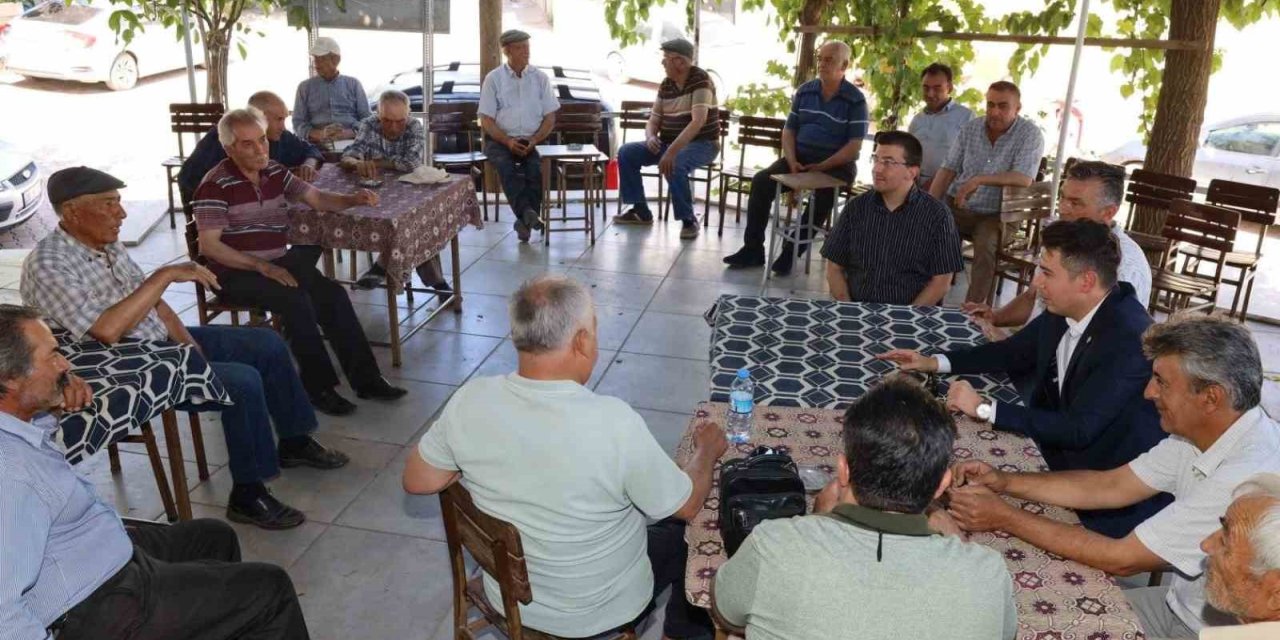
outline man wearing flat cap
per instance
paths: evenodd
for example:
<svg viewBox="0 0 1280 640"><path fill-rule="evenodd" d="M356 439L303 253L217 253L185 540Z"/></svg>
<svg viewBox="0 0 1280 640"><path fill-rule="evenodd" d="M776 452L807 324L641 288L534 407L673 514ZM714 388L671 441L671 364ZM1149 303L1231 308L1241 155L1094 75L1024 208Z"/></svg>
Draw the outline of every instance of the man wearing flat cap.
<svg viewBox="0 0 1280 640"><path fill-rule="evenodd" d="M542 201L541 162L534 147L550 135L555 122L555 113L560 107L547 74L529 64L530 53L529 34L519 30L507 30L499 38L507 63L487 74L482 85L478 109L481 125L489 139L484 153L498 173L509 205L516 219L514 226L519 240L527 243L531 231L543 228L539 218Z"/></svg>
<svg viewBox="0 0 1280 640"><path fill-rule="evenodd" d="M292 118L295 133L305 140L321 144L330 143L337 140L349 140L355 138L355 129L359 122L370 115L366 94L359 80L352 77L338 74L338 66L341 59L340 48L334 39L320 36L310 48L316 75L300 83L297 90Z"/></svg>
<svg viewBox="0 0 1280 640"><path fill-rule="evenodd" d="M661 175L667 182L675 217L682 222L681 239L692 239L698 236L698 221L694 213L689 175L697 168L709 164L718 156L720 131L715 88L710 76L702 69L693 65L694 46L682 37L662 43L662 64L667 75L660 86L646 126L646 141L624 144L618 151L621 202L632 206L614 219L617 224L651 225L654 219L645 199L641 167L657 164Z"/></svg>
<svg viewBox="0 0 1280 640"><path fill-rule="evenodd" d="M60 219L58 227L39 242L24 262L20 287L24 304L39 309L50 321L68 331L75 340L90 338L110 345L124 339L174 341L192 345L202 352L235 404L220 409L234 484L228 501L227 518L269 529L285 529L301 524L306 516L273 497L263 482L279 474L279 468L305 465L328 470L346 465L347 455L325 447L310 436L319 425L283 339L269 329L216 326L185 326L162 297L169 285L194 281L217 291L219 280L207 269L193 262L164 266L146 277L118 240L119 229L126 216L118 190L126 185L109 174L81 166L55 172L47 181L49 199ZM272 421L280 438L278 447L272 433Z"/></svg>

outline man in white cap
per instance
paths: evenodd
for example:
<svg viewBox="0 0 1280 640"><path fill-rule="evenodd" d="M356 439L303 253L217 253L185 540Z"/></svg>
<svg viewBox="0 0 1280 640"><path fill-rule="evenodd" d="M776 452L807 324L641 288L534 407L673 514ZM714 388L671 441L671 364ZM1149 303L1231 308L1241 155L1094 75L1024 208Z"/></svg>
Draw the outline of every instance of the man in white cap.
<svg viewBox="0 0 1280 640"><path fill-rule="evenodd" d="M340 47L334 39L320 36L310 48L310 54L313 58L316 75L300 83L297 90L292 116L295 134L304 139L316 143L327 143L337 140L347 140L355 138L355 126L370 114L366 93L358 79L338 74L338 66L341 60Z"/></svg>

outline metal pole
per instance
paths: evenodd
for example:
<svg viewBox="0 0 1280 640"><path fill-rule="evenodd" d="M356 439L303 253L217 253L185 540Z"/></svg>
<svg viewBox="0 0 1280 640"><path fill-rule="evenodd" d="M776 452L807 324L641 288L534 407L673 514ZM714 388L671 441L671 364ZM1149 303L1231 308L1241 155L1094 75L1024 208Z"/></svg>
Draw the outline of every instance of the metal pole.
<svg viewBox="0 0 1280 640"><path fill-rule="evenodd" d="M308 0L308 41L307 46L308 76L313 78L316 74L314 60L310 55L310 51L319 35L318 0Z"/></svg>
<svg viewBox="0 0 1280 640"><path fill-rule="evenodd" d="M694 51L693 64L697 66L700 55L701 26L700 11L701 0L690 0L693 4L694 40Z"/></svg>
<svg viewBox="0 0 1280 640"><path fill-rule="evenodd" d="M1089 0L1080 0L1078 13L1079 23L1066 97L1059 123L1060 127L1058 144L1053 169L1053 184L1050 213L1051 219L1057 216L1058 192L1057 187L1060 183L1061 175L1065 161L1064 157L1079 65L1088 23L1089 13Z"/></svg>
<svg viewBox="0 0 1280 640"><path fill-rule="evenodd" d="M198 102L195 76L195 68L193 54L193 49L190 31L191 25L189 13L188 2L183 1L182 9L183 36L186 62L188 86L191 104Z"/></svg>
<svg viewBox="0 0 1280 640"><path fill-rule="evenodd" d="M429 119L430 106L433 101L434 88L433 81L433 73L434 7L434 0L423 0L424 28L423 32L422 99L422 112L424 120L424 129ZM424 162L428 165L432 165L433 151L433 139L429 131L425 134L424 155Z"/></svg>

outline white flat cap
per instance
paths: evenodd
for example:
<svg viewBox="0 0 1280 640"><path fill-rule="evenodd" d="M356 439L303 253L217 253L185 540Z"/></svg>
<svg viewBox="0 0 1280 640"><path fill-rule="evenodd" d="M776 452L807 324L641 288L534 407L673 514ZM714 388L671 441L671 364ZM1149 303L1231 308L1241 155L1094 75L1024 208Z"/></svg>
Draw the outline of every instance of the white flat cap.
<svg viewBox="0 0 1280 640"><path fill-rule="evenodd" d="M325 37L319 37L311 47L310 52L310 56L320 56L332 54L335 55L342 55L338 44L333 38Z"/></svg>

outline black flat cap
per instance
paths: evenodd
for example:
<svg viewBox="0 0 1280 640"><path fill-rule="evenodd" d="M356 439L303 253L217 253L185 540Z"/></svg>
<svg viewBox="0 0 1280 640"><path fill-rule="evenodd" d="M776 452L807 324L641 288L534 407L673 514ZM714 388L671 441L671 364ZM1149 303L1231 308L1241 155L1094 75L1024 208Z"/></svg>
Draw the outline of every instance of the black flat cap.
<svg viewBox="0 0 1280 640"><path fill-rule="evenodd" d="M55 206L79 196L115 190L126 187L125 183L107 173L94 169L82 166L61 169L49 176L46 184L48 196L50 203Z"/></svg>
<svg viewBox="0 0 1280 640"><path fill-rule="evenodd" d="M526 32L516 29L512 29L503 32L500 36L500 44L504 46L529 40L531 36Z"/></svg>
<svg viewBox="0 0 1280 640"><path fill-rule="evenodd" d="M675 38L664 42L660 45L660 49L665 52L669 52L681 55L692 60L694 56L694 44L683 38Z"/></svg>

